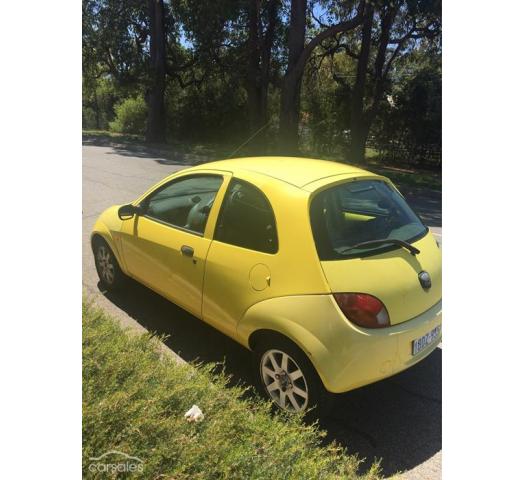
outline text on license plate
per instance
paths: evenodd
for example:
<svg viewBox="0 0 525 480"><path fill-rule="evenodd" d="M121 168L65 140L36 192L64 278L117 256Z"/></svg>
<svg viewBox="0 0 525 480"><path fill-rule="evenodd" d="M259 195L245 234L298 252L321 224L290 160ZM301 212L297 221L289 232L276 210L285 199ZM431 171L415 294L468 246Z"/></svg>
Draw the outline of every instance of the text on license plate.
<svg viewBox="0 0 525 480"><path fill-rule="evenodd" d="M435 341L439 337L441 326L439 325L433 329L429 332L417 339L412 342L412 356L417 354Z"/></svg>

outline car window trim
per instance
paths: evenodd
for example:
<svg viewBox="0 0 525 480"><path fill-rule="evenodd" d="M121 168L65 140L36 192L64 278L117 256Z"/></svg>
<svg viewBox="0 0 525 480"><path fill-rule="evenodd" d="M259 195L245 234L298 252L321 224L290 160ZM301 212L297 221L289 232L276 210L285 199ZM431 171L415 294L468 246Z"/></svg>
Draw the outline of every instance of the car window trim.
<svg viewBox="0 0 525 480"><path fill-rule="evenodd" d="M142 217L155 222L163 225L183 232L192 234L200 237L204 237L204 233L199 233L201 232L196 231L172 224L168 222L155 218L145 214L142 215Z"/></svg>
<svg viewBox="0 0 525 480"><path fill-rule="evenodd" d="M177 182L197 177L218 177L222 179L222 181L217 190L216 196L224 184L225 176L221 173L190 173L186 175L178 176L170 181L164 183L144 197L138 204L142 207L147 206L150 200L153 195ZM181 226L175 225L160 219L151 216L144 213L141 216L155 222L171 228L203 238L209 218L209 215L204 226L204 232L200 232L185 228ZM215 198L214 203L215 205Z"/></svg>

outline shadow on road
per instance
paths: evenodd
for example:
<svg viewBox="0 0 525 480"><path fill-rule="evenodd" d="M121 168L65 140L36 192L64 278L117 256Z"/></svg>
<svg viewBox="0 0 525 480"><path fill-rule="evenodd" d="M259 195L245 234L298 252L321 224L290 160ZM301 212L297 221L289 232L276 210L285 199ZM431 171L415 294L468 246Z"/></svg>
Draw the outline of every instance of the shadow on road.
<svg viewBox="0 0 525 480"><path fill-rule="evenodd" d="M400 471L413 468L428 459L441 450L441 349L436 349L429 357L411 369L381 382L335 397L331 413L320 421L321 427L327 431L327 441L335 440L352 452L367 459L362 464L363 472L377 458L382 458L383 473L388 476ZM125 291L105 294L108 299L150 331L167 336L166 345L186 361L224 362L225 371L232 376L233 383L253 384L250 368L250 352L219 332L140 284L131 280Z"/></svg>
<svg viewBox="0 0 525 480"><path fill-rule="evenodd" d="M190 166L195 165L209 161L208 156L182 152L166 145L148 145L135 141L121 141L117 138L108 136L83 134L82 142L84 146L100 146L112 148L111 154L117 154L126 157L132 157L148 159L164 165L179 165Z"/></svg>

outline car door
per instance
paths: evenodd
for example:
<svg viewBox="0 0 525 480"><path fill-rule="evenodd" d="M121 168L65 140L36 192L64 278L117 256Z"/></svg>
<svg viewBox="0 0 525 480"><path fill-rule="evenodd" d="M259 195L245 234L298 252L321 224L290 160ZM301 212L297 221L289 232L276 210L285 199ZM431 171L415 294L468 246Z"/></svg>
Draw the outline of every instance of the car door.
<svg viewBox="0 0 525 480"><path fill-rule="evenodd" d="M206 258L211 240L211 236L221 198L227 183L228 173L209 173L204 173L181 175L159 187L140 202L141 214L123 223L122 234L122 247L128 271L133 277L195 315L201 317L203 278Z"/></svg>
<svg viewBox="0 0 525 480"><path fill-rule="evenodd" d="M216 225L214 238L207 257L203 301L203 319L224 333L235 338L237 323L247 308L255 303L271 296L274 290L271 275L278 262L278 239L274 212L268 199L258 187L244 180L232 177L224 198Z"/></svg>

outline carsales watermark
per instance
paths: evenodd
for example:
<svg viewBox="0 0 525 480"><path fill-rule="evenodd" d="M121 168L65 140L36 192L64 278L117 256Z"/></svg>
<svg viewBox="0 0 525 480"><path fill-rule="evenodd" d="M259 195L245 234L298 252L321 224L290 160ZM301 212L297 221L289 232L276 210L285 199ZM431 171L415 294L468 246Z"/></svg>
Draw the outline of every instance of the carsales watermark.
<svg viewBox="0 0 525 480"><path fill-rule="evenodd" d="M88 470L93 473L112 473L110 474L128 472L143 472L144 467L144 463L142 459L127 454L116 450L111 450L97 457L89 457L89 461Z"/></svg>

